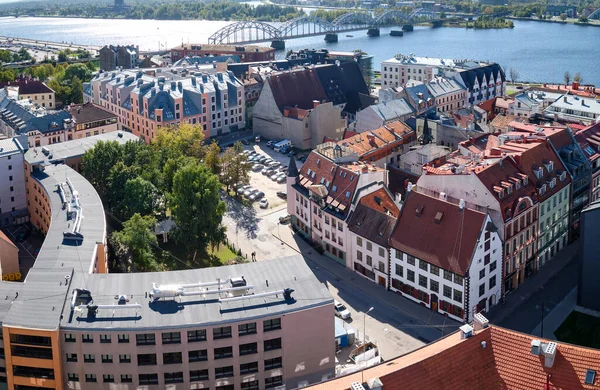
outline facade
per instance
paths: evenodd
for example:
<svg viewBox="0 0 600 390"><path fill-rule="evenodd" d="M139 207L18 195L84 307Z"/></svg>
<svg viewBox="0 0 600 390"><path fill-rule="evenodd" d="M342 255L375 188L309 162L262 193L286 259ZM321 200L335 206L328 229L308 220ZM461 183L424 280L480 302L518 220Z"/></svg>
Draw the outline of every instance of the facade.
<svg viewBox="0 0 600 390"><path fill-rule="evenodd" d="M68 106L66 109L72 117L73 127L72 131L67 134L66 139L68 140L78 139L108 133L114 132L118 130L117 115L116 115L89 102L84 104Z"/></svg>
<svg viewBox="0 0 600 390"><path fill-rule="evenodd" d="M557 121L576 123L580 123L590 125L597 123L600 119L600 100L592 98L587 98L580 96L567 93L557 99L545 109L544 114L547 118L553 119Z"/></svg>
<svg viewBox="0 0 600 390"><path fill-rule="evenodd" d="M6 139L0 140L0 184L0 220L0 227L8 227L14 225L21 224L27 221L27 205L25 197L24 155L28 148L25 136Z"/></svg>
<svg viewBox="0 0 600 390"><path fill-rule="evenodd" d="M413 107L403 98L393 100L369 106L360 111L356 114L355 131L360 132L376 129L392 122L399 121L403 122L416 113Z"/></svg>
<svg viewBox="0 0 600 390"><path fill-rule="evenodd" d="M391 236L390 289L437 312L444 313L459 321L471 322L475 314L488 310L499 301L501 294L501 276L502 244L496 228L489 216L481 212L466 208L464 201L458 205L426 195L417 192L413 189L407 195L396 226ZM436 240L436 245L431 244L432 239Z"/></svg>
<svg viewBox="0 0 600 390"><path fill-rule="evenodd" d="M599 150L600 142L600 124L596 124L575 132L575 138L583 151L585 156L589 162L591 171L590 186L589 203L594 202L600 199L600 148Z"/></svg>
<svg viewBox="0 0 600 390"><path fill-rule="evenodd" d="M431 81L426 84L430 94L433 97L435 106L438 113L445 113L457 110L467 105L467 93L465 89L453 79L441 77L434 77Z"/></svg>
<svg viewBox="0 0 600 390"><path fill-rule="evenodd" d="M184 58L197 56L200 57L213 56L234 55L239 56L242 62L270 61L275 59L275 49L267 46L244 45L246 46L224 45L201 44L183 44L170 49L172 61L175 62Z"/></svg>
<svg viewBox="0 0 600 390"><path fill-rule="evenodd" d="M45 241L24 283L0 282L0 291L11 298L10 304L0 311L4 344L5 379L9 388L98 389L117 387L122 389L153 388L188 389L192 388L243 389L297 388L334 377L335 348L333 299L299 256L273 261L194 270L137 274L108 274L106 253L106 224L102 202L89 182L66 164L46 164L44 161L27 165L27 189L32 223L44 233ZM85 144L93 137L70 142ZM260 289L261 294L254 294L254 289Z"/></svg>
<svg viewBox="0 0 600 390"><path fill-rule="evenodd" d="M389 246L388 242L397 220L400 210L391 193L384 187L361 197L356 207L350 216L347 223L348 229L349 260L346 265L349 268L387 289L389 285Z"/></svg>
<svg viewBox="0 0 600 390"><path fill-rule="evenodd" d="M96 75L89 84L84 84L84 100L96 104L116 115L119 128L129 131L148 142L154 138L161 127L174 126L183 123L202 126L206 138L238 131L245 128L245 100L243 83L230 72L219 72L212 74L191 72L185 69L164 69L127 70L116 72L103 72Z"/></svg>
<svg viewBox="0 0 600 390"><path fill-rule="evenodd" d="M119 46L108 45L103 47L99 50L100 64L100 69L104 71L111 71L118 68L123 69L131 69L137 66L139 58L139 46L128 45L126 46L117 45Z"/></svg>
<svg viewBox="0 0 600 390"><path fill-rule="evenodd" d="M8 238L4 232L0 231L0 272L2 276L2 280L20 280L21 277L19 263L19 248Z"/></svg>
<svg viewBox="0 0 600 390"><path fill-rule="evenodd" d="M432 389L460 390L537 389L581 389L590 390L597 387L597 367L600 362L600 354L598 350L544 339L488 324L488 319L479 315L473 324L427 345L417 350L368 369L310 387L309 390L347 390L356 388L355 383L368 382L370 389L393 390L398 389L409 390Z"/></svg>
<svg viewBox="0 0 600 390"><path fill-rule="evenodd" d="M399 156L397 165L399 168L418 176L422 175L423 169L423 165L427 164L437 159L441 159L450 154L450 150L448 147L440 146L433 144L428 144L424 145L412 146L409 151Z"/></svg>
<svg viewBox="0 0 600 390"><path fill-rule="evenodd" d="M410 81L403 91L403 95L415 111L415 115L419 116L428 112L434 112L437 110L435 106L436 101L429 91L429 89L425 83Z"/></svg>
<svg viewBox="0 0 600 390"><path fill-rule="evenodd" d="M329 139L341 139L348 120L352 118L365 105L370 104L369 96L369 92L357 64L350 62L339 65L320 65L283 72L275 72L267 76L261 94L252 110L254 134L270 139L290 139L299 150L313 148L324 141L325 137Z"/></svg>
<svg viewBox="0 0 600 390"><path fill-rule="evenodd" d="M600 202L594 201L581 212L581 224L582 228L581 243L581 249L579 253L579 274L577 294L577 305L589 309L596 311L600 311L600 305L597 298L600 291L600 287L594 278L598 273L598 263L597 258L600 248L598 237L600 233Z"/></svg>
<svg viewBox="0 0 600 390"><path fill-rule="evenodd" d="M29 78L19 78L18 80L0 83L0 88L10 88L15 89L18 95L18 100L31 100L33 103L45 108L52 109L56 108L55 92L41 81Z"/></svg>

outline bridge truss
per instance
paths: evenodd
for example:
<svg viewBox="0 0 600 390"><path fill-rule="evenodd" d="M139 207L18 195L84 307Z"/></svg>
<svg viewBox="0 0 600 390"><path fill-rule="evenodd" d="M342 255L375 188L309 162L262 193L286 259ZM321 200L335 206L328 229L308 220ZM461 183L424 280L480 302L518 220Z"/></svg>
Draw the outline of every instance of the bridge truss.
<svg viewBox="0 0 600 390"><path fill-rule="evenodd" d="M592 12L588 17L588 19L600 20L600 8Z"/></svg>
<svg viewBox="0 0 600 390"><path fill-rule="evenodd" d="M350 12L340 16L330 22L318 17L306 16L293 19L285 23L278 28L266 22L250 21L235 22L224 27L213 34L208 39L208 44L243 44L264 42L340 32L362 30L367 28L384 26L396 23L410 23L416 21L433 20L438 19L440 14L422 9L416 9L409 14L396 10L390 10L374 16L366 12Z"/></svg>

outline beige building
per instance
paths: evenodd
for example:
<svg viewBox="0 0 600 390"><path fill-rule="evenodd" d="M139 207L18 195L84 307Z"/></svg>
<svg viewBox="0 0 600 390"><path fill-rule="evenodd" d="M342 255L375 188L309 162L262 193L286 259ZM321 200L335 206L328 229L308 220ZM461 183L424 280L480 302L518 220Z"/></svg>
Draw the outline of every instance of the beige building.
<svg viewBox="0 0 600 390"><path fill-rule="evenodd" d="M19 250L17 246L0 230L0 271L4 279L5 274L8 281L11 274L14 281L15 274L19 272L19 258L18 254Z"/></svg>
<svg viewBox="0 0 600 390"><path fill-rule="evenodd" d="M11 89L17 92L18 96L18 100L31 100L31 102L45 108L52 109L56 109L55 92L44 83L38 80L27 78L21 78L14 81L0 83L0 88Z"/></svg>

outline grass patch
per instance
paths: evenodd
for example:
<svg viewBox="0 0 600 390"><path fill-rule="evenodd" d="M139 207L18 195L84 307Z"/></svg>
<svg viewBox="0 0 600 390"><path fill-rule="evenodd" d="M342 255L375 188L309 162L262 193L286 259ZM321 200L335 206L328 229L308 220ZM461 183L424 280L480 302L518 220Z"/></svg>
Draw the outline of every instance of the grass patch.
<svg viewBox="0 0 600 390"><path fill-rule="evenodd" d="M166 243L160 243L159 245L162 250L157 252L157 256L160 262L169 270L183 270L193 268L205 268L231 264L237 258L237 254L232 251L226 244L222 244L213 251L209 246L207 255L198 255L195 263L193 263L187 258L187 254L183 246L176 244L173 240Z"/></svg>
<svg viewBox="0 0 600 390"><path fill-rule="evenodd" d="M221 244L219 248L212 251L211 252L209 248L210 255L211 254L219 259L221 263L225 265L234 260L238 256L234 252L230 250L228 246L224 244Z"/></svg>
<svg viewBox="0 0 600 390"><path fill-rule="evenodd" d="M600 318L585 314L577 311L573 311L555 332L556 337L560 341L592 348L600 348Z"/></svg>

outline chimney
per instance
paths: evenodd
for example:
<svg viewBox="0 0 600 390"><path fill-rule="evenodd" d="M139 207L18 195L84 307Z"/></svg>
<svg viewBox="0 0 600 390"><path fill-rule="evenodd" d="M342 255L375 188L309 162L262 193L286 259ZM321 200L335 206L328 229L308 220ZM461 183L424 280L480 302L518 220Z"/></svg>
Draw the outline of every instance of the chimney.
<svg viewBox="0 0 600 390"><path fill-rule="evenodd" d="M444 192L440 192L439 195L439 199L443 201L447 201L447 194Z"/></svg>
<svg viewBox="0 0 600 390"><path fill-rule="evenodd" d="M472 337L473 333L473 327L467 324L465 324L459 328L461 333L461 339L466 339Z"/></svg>
<svg viewBox="0 0 600 390"><path fill-rule="evenodd" d="M459 208L461 211L464 210L465 206L465 201L464 199L460 199L459 204Z"/></svg>
<svg viewBox="0 0 600 390"><path fill-rule="evenodd" d="M579 82L575 82L575 80L572 85L572 89L574 90L578 90L579 86Z"/></svg>
<svg viewBox="0 0 600 390"><path fill-rule="evenodd" d="M567 103L568 99L567 96L564 96L563 99L564 103Z"/></svg>
<svg viewBox="0 0 600 390"><path fill-rule="evenodd" d="M545 359L545 367L550 368L554 367L553 366L556 355L557 345L555 342L549 342L543 349L543 351Z"/></svg>
<svg viewBox="0 0 600 390"><path fill-rule="evenodd" d="M313 100L313 108L315 108L320 104L319 100Z"/></svg>
<svg viewBox="0 0 600 390"><path fill-rule="evenodd" d="M584 106L585 106L585 101L583 98L581 101L581 105Z"/></svg>
<svg viewBox="0 0 600 390"><path fill-rule="evenodd" d="M414 186L411 182L408 182L407 188L406 192L408 193L411 192Z"/></svg>
<svg viewBox="0 0 600 390"><path fill-rule="evenodd" d="M474 327L475 332L477 332L486 328L489 326L489 320L484 316L480 313L478 313L474 315L473 327Z"/></svg>

